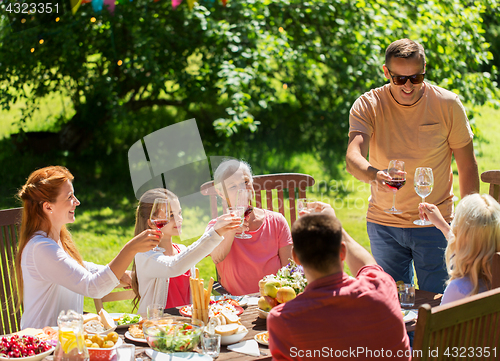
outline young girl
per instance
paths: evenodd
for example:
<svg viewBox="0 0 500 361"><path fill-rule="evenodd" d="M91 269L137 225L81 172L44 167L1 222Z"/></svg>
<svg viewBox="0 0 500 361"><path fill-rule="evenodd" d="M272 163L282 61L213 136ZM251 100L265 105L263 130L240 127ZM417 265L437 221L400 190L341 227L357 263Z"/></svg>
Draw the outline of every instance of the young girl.
<svg viewBox="0 0 500 361"><path fill-rule="evenodd" d="M80 203L75 196L72 182L74 177L65 167L52 166L33 171L18 194L23 203L23 210L19 243L15 264L18 286L19 302L23 302L23 314L21 320L21 328L41 328L47 326L57 326L57 317L62 310L72 309L82 314L84 297L101 298L113 290L120 282L121 277L131 279L124 274L136 253L150 250L158 244L161 233L154 230L148 230L137 235L123 247L119 253L106 267L83 261L70 234L65 225L75 221L75 209Z"/></svg>
<svg viewBox="0 0 500 361"><path fill-rule="evenodd" d="M178 198L170 191L160 188L146 191L141 198L137 209L135 233L139 234L145 230L157 228L149 219L154 200L158 198L169 200L171 210L169 223L161 229L162 235L159 245L164 251L152 251L136 254L132 278L132 287L136 295L135 306L139 302L138 313L145 316L148 304L162 304L167 308L174 307L191 303L189 284L190 269L197 263L209 254L223 239L224 234L233 229L239 228L241 222L240 218L228 215L224 215L218 218L214 228L207 232L197 241L188 247L172 243L172 236L181 234L182 223L181 208Z"/></svg>
<svg viewBox="0 0 500 361"><path fill-rule="evenodd" d="M429 219L447 238L448 244L445 253L446 264L450 278L442 299L441 304L447 303L491 289L492 276L491 265L493 255L500 250L500 205L489 195L472 194L463 198L457 206L455 217L450 226L444 219L436 206L428 203L421 203L419 207L421 218Z"/></svg>

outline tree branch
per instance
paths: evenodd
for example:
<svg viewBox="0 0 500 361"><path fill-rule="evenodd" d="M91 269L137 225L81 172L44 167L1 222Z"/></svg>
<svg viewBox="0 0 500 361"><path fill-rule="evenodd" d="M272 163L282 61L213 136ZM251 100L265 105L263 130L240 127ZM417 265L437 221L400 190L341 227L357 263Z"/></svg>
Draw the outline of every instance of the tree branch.
<svg viewBox="0 0 500 361"><path fill-rule="evenodd" d="M130 101L124 105L130 110L138 110L145 107L151 107L155 105L164 106L182 106L184 105L183 101L178 100L156 99L146 99L142 100Z"/></svg>

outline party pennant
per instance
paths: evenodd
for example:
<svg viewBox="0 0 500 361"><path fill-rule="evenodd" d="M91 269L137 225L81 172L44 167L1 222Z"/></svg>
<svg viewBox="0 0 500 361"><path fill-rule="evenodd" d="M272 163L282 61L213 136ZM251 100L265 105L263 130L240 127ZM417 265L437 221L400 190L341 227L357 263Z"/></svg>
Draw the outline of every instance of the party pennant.
<svg viewBox="0 0 500 361"><path fill-rule="evenodd" d="M72 13L75 14L80 6L82 2L82 0L70 0L71 10L72 8Z"/></svg>
<svg viewBox="0 0 500 361"><path fill-rule="evenodd" d="M104 5L106 5L109 12L112 14L114 13L115 5L115 0L104 0Z"/></svg>
<svg viewBox="0 0 500 361"><path fill-rule="evenodd" d="M172 6L174 10L181 4L182 0L172 0Z"/></svg>
<svg viewBox="0 0 500 361"><path fill-rule="evenodd" d="M102 11L103 5L103 0L92 0L92 6L94 11L99 13L100 12Z"/></svg>
<svg viewBox="0 0 500 361"><path fill-rule="evenodd" d="M192 10L194 6L194 2L195 4L196 0L187 0L188 5L190 10Z"/></svg>
<svg viewBox="0 0 500 361"><path fill-rule="evenodd" d="M223 7L224 6L226 6L227 2L227 0L222 0Z"/></svg>

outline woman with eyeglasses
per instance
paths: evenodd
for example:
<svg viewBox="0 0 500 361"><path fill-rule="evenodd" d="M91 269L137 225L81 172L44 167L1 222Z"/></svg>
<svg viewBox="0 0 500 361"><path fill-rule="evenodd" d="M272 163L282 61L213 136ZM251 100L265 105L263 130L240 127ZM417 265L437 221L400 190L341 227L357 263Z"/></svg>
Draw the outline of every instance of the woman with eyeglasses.
<svg viewBox="0 0 500 361"><path fill-rule="evenodd" d="M224 240L210 253L215 264L222 286L233 295L242 295L259 292L259 282L264 276L275 273L283 266L287 265L291 257L292 240L288 224L284 216L280 213L251 206L250 199L246 198L246 216L242 228L227 233ZM252 174L250 165L243 161L231 159L223 161L214 172L214 182L217 195L233 208L238 201L238 190L248 190L251 197L254 192ZM215 224L216 220L212 220L208 225L207 230ZM249 238L242 238L244 232Z"/></svg>
<svg viewBox="0 0 500 361"><path fill-rule="evenodd" d="M409 39L400 39L390 44L386 50L383 74L389 82L364 94L357 99L350 110L349 123L349 141L346 154L346 166L348 171L358 179L371 185L371 194L367 215L367 229L373 254L378 264L397 281L413 282L413 264L416 271L420 289L439 293L443 292L447 275L444 259L444 253L447 243L441 232L434 227L423 227L412 223L419 218L418 209L420 199L411 186L416 167L432 167L435 181L433 191L426 201L436 204L447 221L451 221L453 202L453 174L451 168L452 153L457 161L461 197L479 190L479 178L472 140L473 135L464 108L457 94L427 82L426 64L424 48L419 44ZM385 212L392 204L394 190L386 184L392 180L386 168L391 160L405 161L407 186L398 190L398 209L402 210L402 214L390 214Z"/></svg>

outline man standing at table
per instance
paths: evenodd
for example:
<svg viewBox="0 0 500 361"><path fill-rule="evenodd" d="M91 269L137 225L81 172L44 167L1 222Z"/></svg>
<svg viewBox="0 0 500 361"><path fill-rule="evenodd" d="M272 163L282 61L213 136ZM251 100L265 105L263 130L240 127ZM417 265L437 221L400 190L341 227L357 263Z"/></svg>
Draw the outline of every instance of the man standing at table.
<svg viewBox="0 0 500 361"><path fill-rule="evenodd" d="M413 181L416 167L431 167L434 175L434 188L425 201L436 204L447 221L451 222L453 207L453 176L451 166L452 153L457 163L461 197L479 191L479 178L472 140L473 136L464 108L456 94L439 87L424 82L426 64L424 50L421 45L408 39L399 39L388 46L385 57L384 74L390 83L366 93L356 100L350 111L349 141L346 156L347 170L358 179L372 185L367 215L367 229L373 254L378 264L397 281L413 282L413 261L420 289L439 293L443 293L445 281L448 277L444 261L444 253L447 243L441 232L433 226L417 226L412 222L418 218L418 206L421 200L414 190ZM390 214L383 211L392 206L393 190L384 182L392 179L386 169L391 159L405 161L406 183L397 193L396 208L402 210L402 214ZM369 149L369 160L365 159Z"/></svg>
<svg viewBox="0 0 500 361"><path fill-rule="evenodd" d="M296 263L302 265L308 282L305 291L289 302L274 307L270 312L267 319L267 326L269 333L269 346L274 360L286 360L329 359L337 358L357 360L409 360L411 354L409 342L401 314L396 285L393 279L378 266L370 253L352 239L343 229L332 208L327 204L316 202L316 207L323 208L322 212L303 216L296 221L292 228L292 238L293 242L292 257ZM344 259L356 278L349 277L343 270Z"/></svg>

